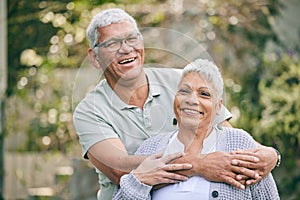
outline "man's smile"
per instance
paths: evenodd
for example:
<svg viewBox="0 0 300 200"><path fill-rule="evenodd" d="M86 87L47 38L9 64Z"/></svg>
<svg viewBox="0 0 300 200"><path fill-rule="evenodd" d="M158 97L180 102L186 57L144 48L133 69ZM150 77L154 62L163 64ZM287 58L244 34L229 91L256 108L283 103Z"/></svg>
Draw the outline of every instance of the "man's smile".
<svg viewBox="0 0 300 200"><path fill-rule="evenodd" d="M122 60L117 63L119 64L127 64L132 62L136 60L136 57L130 57L132 58L127 58Z"/></svg>

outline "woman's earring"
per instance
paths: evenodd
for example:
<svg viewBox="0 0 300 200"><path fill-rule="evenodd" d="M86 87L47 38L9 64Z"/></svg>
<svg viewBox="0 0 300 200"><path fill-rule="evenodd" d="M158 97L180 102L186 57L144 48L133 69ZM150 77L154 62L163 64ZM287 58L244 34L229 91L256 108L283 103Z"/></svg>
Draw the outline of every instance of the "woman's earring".
<svg viewBox="0 0 300 200"><path fill-rule="evenodd" d="M173 125L176 126L177 124L177 119L175 118L173 118Z"/></svg>

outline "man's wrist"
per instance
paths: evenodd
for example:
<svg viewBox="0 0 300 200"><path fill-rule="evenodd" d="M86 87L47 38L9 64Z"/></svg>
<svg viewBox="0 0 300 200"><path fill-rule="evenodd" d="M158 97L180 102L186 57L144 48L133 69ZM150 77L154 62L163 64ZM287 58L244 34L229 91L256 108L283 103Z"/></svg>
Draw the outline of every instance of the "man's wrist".
<svg viewBox="0 0 300 200"><path fill-rule="evenodd" d="M279 167L281 163L281 154L280 153L276 148L272 147L276 153L277 155L277 162L275 166L275 167Z"/></svg>

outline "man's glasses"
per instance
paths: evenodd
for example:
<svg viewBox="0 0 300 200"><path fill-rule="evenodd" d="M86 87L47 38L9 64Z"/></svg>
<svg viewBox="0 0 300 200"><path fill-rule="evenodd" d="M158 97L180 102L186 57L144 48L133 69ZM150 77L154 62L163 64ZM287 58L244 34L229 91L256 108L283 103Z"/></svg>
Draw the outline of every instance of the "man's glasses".
<svg viewBox="0 0 300 200"><path fill-rule="evenodd" d="M113 52L118 51L121 47L123 43L123 41L127 45L131 47L133 47L138 44L142 39L142 35L138 32L136 32L131 34L125 38L120 39L116 38L110 39L105 41L101 43L96 44L94 47L102 47L106 48L109 52Z"/></svg>

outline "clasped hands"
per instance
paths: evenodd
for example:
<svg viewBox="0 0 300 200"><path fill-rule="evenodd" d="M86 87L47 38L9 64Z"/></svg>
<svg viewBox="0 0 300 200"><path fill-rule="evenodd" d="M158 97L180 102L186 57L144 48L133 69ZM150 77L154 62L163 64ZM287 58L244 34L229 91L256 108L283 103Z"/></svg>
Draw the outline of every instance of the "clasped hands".
<svg viewBox="0 0 300 200"><path fill-rule="evenodd" d="M191 154L187 152L184 156L173 162L176 163L191 163L193 167L189 170L183 170L177 171L177 173L188 176L200 175L208 180L215 182L224 182L241 189L244 189L247 181L251 181L252 184L258 181L262 178L260 174L255 170L247 168L250 163L252 164L259 163L258 157L239 154L234 152L230 153L224 152L215 152L201 155L197 155Z"/></svg>
<svg viewBox="0 0 300 200"><path fill-rule="evenodd" d="M256 183L269 174L269 173L275 166L277 161L276 158L276 153L272 148L259 145L259 147L246 150L239 150L232 152L215 152L201 155L197 153L188 150L184 153L177 153L164 156L157 154L150 156L143 161L133 172L136 177L143 183L148 185L155 186L156 189L161 187L166 184L175 183L181 181L187 180L187 178L195 175L199 175L213 182L225 182L237 188L243 189L247 186Z"/></svg>
<svg viewBox="0 0 300 200"><path fill-rule="evenodd" d="M276 163L276 158L275 151L271 148L260 145L256 148L245 150L239 150L231 152L215 152L207 154L201 155L192 151L187 150L185 155L175 160L173 163L188 163L192 164L192 168L188 170L182 170L176 172L189 177L191 176L198 175L202 176L208 180L215 182L224 182L229 184L237 188L244 189L245 187L256 183L269 174L271 170L275 167Z"/></svg>

